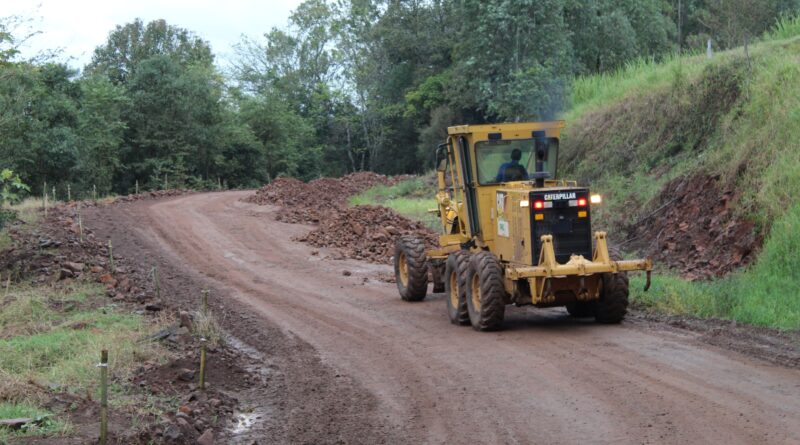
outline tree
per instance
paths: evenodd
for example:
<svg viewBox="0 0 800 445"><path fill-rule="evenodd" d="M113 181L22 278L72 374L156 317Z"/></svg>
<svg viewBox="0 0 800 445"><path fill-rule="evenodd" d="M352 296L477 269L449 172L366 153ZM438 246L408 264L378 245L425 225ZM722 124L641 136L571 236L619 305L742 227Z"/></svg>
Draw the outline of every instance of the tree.
<svg viewBox="0 0 800 445"><path fill-rule="evenodd" d="M132 104L124 116L127 127L123 157L127 175L124 184L129 188L135 179L149 187L159 187L164 183L176 185L188 185L190 177L200 180L211 180L216 177L215 160L223 142L219 137L220 126L223 122L222 83L213 70L203 66L191 66L184 69L172 58L167 55L157 55L141 62L126 88Z"/></svg>
<svg viewBox="0 0 800 445"><path fill-rule="evenodd" d="M572 46L568 38L569 34L564 18L562 1L558 0L533 1L529 0L504 0L487 3L474 0L464 0L458 15L461 23L461 38L454 48L456 62L454 82L462 86L454 99L464 108L473 108L487 121L550 118L561 106L570 74L574 71Z"/></svg>
<svg viewBox="0 0 800 445"><path fill-rule="evenodd" d="M18 52L15 43L14 37L8 28L7 18L0 18L0 64L7 64Z"/></svg>
<svg viewBox="0 0 800 445"><path fill-rule="evenodd" d="M778 17L788 14L797 14L800 9L800 0L683 0L679 2L673 0L673 9L681 5L680 15L684 30L682 43L684 47L699 49L704 48L708 39L712 39L716 46L725 49L742 45L746 36L753 40L772 27Z"/></svg>
<svg viewBox="0 0 800 445"><path fill-rule="evenodd" d="M158 20L145 24L139 19L118 27L110 34L105 45L98 47L86 71L90 76L107 78L113 86L119 86L127 99L116 123L105 128L112 133L100 139L107 143L122 133L116 171L115 190L124 193L133 188L136 182L145 188L184 186L203 187L216 186L218 179L230 179L230 183L252 183L241 174L255 174L251 178L262 177L251 170L227 159L225 155L263 156L263 151L254 148L255 139L244 134L246 127L236 122L230 115L236 111L226 103L224 80L213 65L213 56L207 43L189 31ZM106 151L109 166L115 165L111 151ZM260 162L249 162L248 166L257 166ZM236 178L221 178L229 174Z"/></svg>
<svg viewBox="0 0 800 445"><path fill-rule="evenodd" d="M81 188L88 191L95 188L101 194L107 194L111 192L121 169L121 151L126 124L123 120L123 113L131 104L123 88L100 76L90 76L79 80L82 93L78 118L78 129L80 141L78 148L75 176L81 181Z"/></svg>
<svg viewBox="0 0 800 445"><path fill-rule="evenodd" d="M675 26L661 2L656 0L604 0L589 2L582 0L571 0L566 3L565 17L571 33L571 42L575 52L578 73L596 73L617 69L629 61L638 57L660 57L673 49Z"/></svg>
<svg viewBox="0 0 800 445"><path fill-rule="evenodd" d="M110 33L105 45L95 48L91 63L85 68L88 73L106 75L113 83L127 83L135 74L140 63L154 56L163 55L169 57L180 66L201 65L209 67L213 66L213 56L209 44L188 30L170 25L163 20L155 20L145 25L142 20L137 18L133 22L118 26Z"/></svg>
<svg viewBox="0 0 800 445"><path fill-rule="evenodd" d="M0 68L0 135L0 162L19 172L26 183L32 184L38 194L44 182L55 185L67 182L71 177L70 173L75 163L78 140L75 130L77 123L77 101L80 96L80 88L70 79L75 73L64 65L52 64L36 66L25 63L17 63Z"/></svg>
<svg viewBox="0 0 800 445"><path fill-rule="evenodd" d="M321 169L321 147L315 144L315 136L313 127L304 119L281 101L271 97L262 95L255 97L248 96L241 98L240 107L240 116L263 146L266 159L266 169L271 179L280 176L290 176L302 179L312 179L319 176Z"/></svg>
<svg viewBox="0 0 800 445"><path fill-rule="evenodd" d="M9 169L3 169L0 173L0 206L19 202L21 192L31 191L27 185L23 183L19 176Z"/></svg>
<svg viewBox="0 0 800 445"><path fill-rule="evenodd" d="M17 212L11 209L6 209L5 206L18 202L22 192L31 191L29 187L21 181L19 175L15 175L14 172L8 169L3 169L0 173L0 230L9 221L15 220Z"/></svg>

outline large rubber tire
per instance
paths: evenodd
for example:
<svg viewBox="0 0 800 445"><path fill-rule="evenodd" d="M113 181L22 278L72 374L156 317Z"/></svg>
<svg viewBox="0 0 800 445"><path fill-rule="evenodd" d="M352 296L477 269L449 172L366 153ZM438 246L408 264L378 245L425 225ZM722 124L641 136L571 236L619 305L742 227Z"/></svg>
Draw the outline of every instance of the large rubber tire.
<svg viewBox="0 0 800 445"><path fill-rule="evenodd" d="M396 282L401 298L406 301L420 301L424 299L427 293L428 281L428 274L427 259L423 240L415 236L407 235L399 238L395 246L394 263Z"/></svg>
<svg viewBox="0 0 800 445"><path fill-rule="evenodd" d="M451 323L458 325L464 325L469 324L470 320L466 300L466 294L467 278L469 269L470 255L468 251L458 251L449 255L446 264L444 279L448 318L450 319Z"/></svg>
<svg viewBox="0 0 800 445"><path fill-rule="evenodd" d="M483 251L473 255L470 260L467 281L467 290L466 295L469 318L473 328L479 331L489 331L499 329L504 319L505 303L505 290L503 282L503 270L497 258L490 252Z"/></svg>
<svg viewBox="0 0 800 445"><path fill-rule="evenodd" d="M577 302L566 305L566 308L570 316L577 318L584 318L591 317L595 316L596 312L596 301L575 301Z"/></svg>
<svg viewBox="0 0 800 445"><path fill-rule="evenodd" d="M595 320L600 323L613 324L620 323L624 318L627 312L629 291L629 284L627 275L624 271L616 274L608 273L602 275L602 289L600 298L595 305Z"/></svg>

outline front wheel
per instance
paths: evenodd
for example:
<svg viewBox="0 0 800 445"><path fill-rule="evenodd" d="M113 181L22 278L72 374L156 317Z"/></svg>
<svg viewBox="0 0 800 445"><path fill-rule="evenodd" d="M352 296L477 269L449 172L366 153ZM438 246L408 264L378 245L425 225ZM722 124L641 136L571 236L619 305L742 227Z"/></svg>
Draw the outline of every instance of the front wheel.
<svg viewBox="0 0 800 445"><path fill-rule="evenodd" d="M618 273L606 273L602 275L602 290L600 300L595 303L595 320L600 323L614 324L619 323L623 320L627 312L629 292L629 284L627 274L623 271Z"/></svg>
<svg viewBox="0 0 800 445"><path fill-rule="evenodd" d="M452 324L463 325L469 324L470 320L466 300L466 284L468 273L470 259L470 255L468 251L458 251L449 255L446 264L444 279L448 317Z"/></svg>
<svg viewBox="0 0 800 445"><path fill-rule="evenodd" d="M466 299L470 321L474 329L481 331L487 331L499 329L504 319L505 301L505 290L503 282L503 270L497 258L490 252L482 251L472 256L468 273Z"/></svg>
<svg viewBox="0 0 800 445"><path fill-rule="evenodd" d="M396 244L394 256L394 266L397 286L402 299L406 301L420 301L424 299L427 293L428 281L428 275L427 260L424 243L421 238L413 236L403 236L398 239Z"/></svg>

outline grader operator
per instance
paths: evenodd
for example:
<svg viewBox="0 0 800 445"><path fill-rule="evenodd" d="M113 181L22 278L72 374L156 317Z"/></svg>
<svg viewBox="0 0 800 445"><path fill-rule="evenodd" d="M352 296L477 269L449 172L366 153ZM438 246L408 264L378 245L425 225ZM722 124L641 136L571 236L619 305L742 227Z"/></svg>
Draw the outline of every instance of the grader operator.
<svg viewBox="0 0 800 445"><path fill-rule="evenodd" d="M438 212L443 229L438 248L426 251L421 237L405 236L397 240L394 258L396 281L402 300L419 301L426 297L430 274L435 292L445 291L449 319L455 324L471 324L476 330L494 330L502 325L506 304L542 307L565 306L571 315L581 317L593 316L600 323L618 323L625 317L628 304L628 271L646 271L648 290L653 262L649 259L623 261L610 253L605 232L591 232L591 207L601 203L601 197L572 181L555 178L560 134L564 122L555 121L490 125L462 125L448 128L448 140L437 148Z"/></svg>

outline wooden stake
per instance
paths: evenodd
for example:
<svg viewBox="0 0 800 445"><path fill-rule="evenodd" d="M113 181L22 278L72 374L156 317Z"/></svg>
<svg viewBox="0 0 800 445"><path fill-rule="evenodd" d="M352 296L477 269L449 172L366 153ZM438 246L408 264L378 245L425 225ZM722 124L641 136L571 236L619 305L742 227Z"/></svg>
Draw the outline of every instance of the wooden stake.
<svg viewBox="0 0 800 445"><path fill-rule="evenodd" d="M92 198L95 202L97 198L97 196L96 185L93 185Z"/></svg>
<svg viewBox="0 0 800 445"><path fill-rule="evenodd" d="M7 299L9 293L10 287L11 275L11 271L9 271L8 276L6 282L4 298L4 300Z"/></svg>
<svg viewBox="0 0 800 445"><path fill-rule="evenodd" d="M205 337L200 338L201 345L200 358L199 388L203 391L205 388L205 378L206 356L206 343L207 341Z"/></svg>
<svg viewBox="0 0 800 445"><path fill-rule="evenodd" d="M109 266L112 273L116 273L113 254L113 248L111 240L109 239L108 243L109 259Z"/></svg>
<svg viewBox="0 0 800 445"><path fill-rule="evenodd" d="M79 230L79 239L82 244L84 240L83 233L82 216L80 210L80 204L79 202L77 209L78 216Z"/></svg>
<svg viewBox="0 0 800 445"><path fill-rule="evenodd" d="M70 184L67 184L67 198L68 196L67 202L71 202L71 188Z"/></svg>
<svg viewBox="0 0 800 445"><path fill-rule="evenodd" d="M104 349L101 352L101 360L99 365L100 369L101 388L100 413L100 444L105 445L107 442L108 418L108 351Z"/></svg>
<svg viewBox="0 0 800 445"><path fill-rule="evenodd" d="M154 265L153 269L154 283L155 287L156 297L159 301L160 299L160 282L158 274L158 267Z"/></svg>
<svg viewBox="0 0 800 445"><path fill-rule="evenodd" d="M139 193L139 184L138 180L136 180L135 185L135 194L138 195Z"/></svg>

